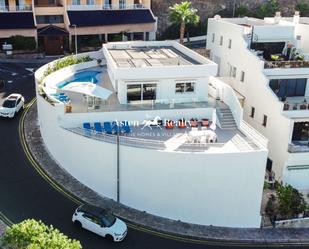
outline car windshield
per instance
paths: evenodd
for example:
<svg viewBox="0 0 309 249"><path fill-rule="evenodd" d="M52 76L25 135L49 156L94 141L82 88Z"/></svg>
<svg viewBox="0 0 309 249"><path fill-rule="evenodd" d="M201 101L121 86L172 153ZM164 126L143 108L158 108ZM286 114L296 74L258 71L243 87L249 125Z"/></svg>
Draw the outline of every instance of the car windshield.
<svg viewBox="0 0 309 249"><path fill-rule="evenodd" d="M107 213L102 216L102 220L103 224L107 227L111 227L115 222L116 221L116 217L110 213Z"/></svg>
<svg viewBox="0 0 309 249"><path fill-rule="evenodd" d="M4 101L2 106L6 108L14 108L16 104L16 101L14 100L8 100L10 99Z"/></svg>

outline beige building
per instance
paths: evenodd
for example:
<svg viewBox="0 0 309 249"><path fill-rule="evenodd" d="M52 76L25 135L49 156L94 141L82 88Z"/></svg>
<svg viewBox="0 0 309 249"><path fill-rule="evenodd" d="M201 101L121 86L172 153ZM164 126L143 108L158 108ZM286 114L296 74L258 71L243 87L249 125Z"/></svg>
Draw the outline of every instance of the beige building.
<svg viewBox="0 0 309 249"><path fill-rule="evenodd" d="M151 10L151 0L15 0L0 0L0 39L1 41L14 35L20 35L28 37L34 37L39 47L48 54L61 54L66 51L75 49L75 37L76 37L79 51L84 47L99 47L102 43L110 41L143 40L154 40L157 27L157 21Z"/></svg>

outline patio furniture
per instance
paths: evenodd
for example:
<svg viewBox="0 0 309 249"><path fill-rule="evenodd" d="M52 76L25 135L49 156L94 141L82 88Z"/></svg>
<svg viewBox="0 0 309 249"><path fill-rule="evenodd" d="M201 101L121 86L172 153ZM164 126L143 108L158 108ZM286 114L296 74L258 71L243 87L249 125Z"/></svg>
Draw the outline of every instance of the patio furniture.
<svg viewBox="0 0 309 249"><path fill-rule="evenodd" d="M178 122L178 128L183 129L187 128L186 124L186 120L183 118L184 119L179 119Z"/></svg>
<svg viewBox="0 0 309 249"><path fill-rule="evenodd" d="M112 129L113 133L120 133L121 131L121 127L119 123L120 122L114 121L112 123Z"/></svg>
<svg viewBox="0 0 309 249"><path fill-rule="evenodd" d="M103 132L102 126L100 122L95 122L94 124L94 128L96 132L101 133Z"/></svg>
<svg viewBox="0 0 309 249"><path fill-rule="evenodd" d="M105 122L103 123L104 131L108 134L113 134L113 131L112 126L110 122Z"/></svg>
<svg viewBox="0 0 309 249"><path fill-rule="evenodd" d="M201 119L201 126L204 127L208 127L209 125L209 119Z"/></svg>
<svg viewBox="0 0 309 249"><path fill-rule="evenodd" d="M165 128L168 129L173 129L174 127L174 122L171 120L167 120L165 124Z"/></svg>
<svg viewBox="0 0 309 249"><path fill-rule="evenodd" d="M294 104L293 109L293 110L297 110L298 109L298 105L296 104Z"/></svg>
<svg viewBox="0 0 309 249"><path fill-rule="evenodd" d="M198 127L198 120L196 118L192 118L191 120L190 118L190 126L193 127Z"/></svg>
<svg viewBox="0 0 309 249"><path fill-rule="evenodd" d="M307 105L303 103L303 104L300 105L300 110L306 110L307 109Z"/></svg>
<svg viewBox="0 0 309 249"><path fill-rule="evenodd" d="M131 129L129 125L124 125L122 128L123 132L126 134L130 133L131 131Z"/></svg>
<svg viewBox="0 0 309 249"><path fill-rule="evenodd" d="M91 130L91 126L89 122L85 122L87 123L83 123L83 128L86 130Z"/></svg>
<svg viewBox="0 0 309 249"><path fill-rule="evenodd" d="M289 110L290 106L288 103L284 103L283 110L286 110L284 111Z"/></svg>

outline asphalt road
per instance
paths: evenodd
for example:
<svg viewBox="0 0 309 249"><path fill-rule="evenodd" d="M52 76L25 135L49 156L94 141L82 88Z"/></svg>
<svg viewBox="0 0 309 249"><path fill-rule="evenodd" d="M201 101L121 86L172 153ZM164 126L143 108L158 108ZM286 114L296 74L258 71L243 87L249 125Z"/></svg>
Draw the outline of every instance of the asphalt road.
<svg viewBox="0 0 309 249"><path fill-rule="evenodd" d="M28 218L33 218L42 220L45 224L52 224L70 237L80 240L84 249L115 248L138 249L149 249L168 248L170 249L229 248L229 246L190 243L169 239L132 229L129 229L126 239L120 243L113 243L106 240L85 230L79 230L72 225L71 217L77 205L50 186L33 168L25 155L21 145L18 132L19 120L21 115L19 114L14 120L0 119L0 210L7 218L16 223ZM40 65L0 63L0 76L10 82L5 85L4 89L0 89L0 102L4 97L13 92L20 93L25 97L27 104L35 95L33 74L24 68L38 68ZM261 248L245 246L244 248Z"/></svg>

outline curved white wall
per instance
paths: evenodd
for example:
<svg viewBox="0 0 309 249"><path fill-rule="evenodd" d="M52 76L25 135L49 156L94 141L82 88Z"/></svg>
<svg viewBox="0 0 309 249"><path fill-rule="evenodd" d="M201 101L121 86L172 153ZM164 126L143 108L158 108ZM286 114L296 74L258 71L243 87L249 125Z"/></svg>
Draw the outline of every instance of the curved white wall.
<svg viewBox="0 0 309 249"><path fill-rule="evenodd" d="M258 151L233 153L199 153L169 152L131 147L120 145L120 202L131 207L157 215L177 220L204 225L239 227L260 227L260 211L267 151L262 150ZM60 127L59 123L64 119L64 108L62 104L53 106L38 95L37 99L39 123L42 135L47 148L60 165L78 180L103 196L117 200L117 150L116 145L88 138L75 134ZM84 114L86 121L89 114ZM102 113L102 120L106 114Z"/></svg>

